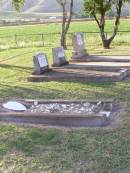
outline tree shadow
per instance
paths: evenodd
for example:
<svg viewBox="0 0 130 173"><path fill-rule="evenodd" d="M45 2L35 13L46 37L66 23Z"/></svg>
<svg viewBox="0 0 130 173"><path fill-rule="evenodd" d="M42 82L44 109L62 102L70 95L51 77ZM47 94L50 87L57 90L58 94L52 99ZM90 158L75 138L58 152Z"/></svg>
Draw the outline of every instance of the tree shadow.
<svg viewBox="0 0 130 173"><path fill-rule="evenodd" d="M18 98L16 99L20 98L20 99L22 98L31 99L35 98L33 99L44 98L49 99L62 98L64 94L65 95L66 95L66 91L62 91L57 89L50 89L50 90L46 88L43 90L40 89L40 87L35 89L31 88L30 85L24 86L22 86L24 84L21 84L21 86L17 86L12 86L5 84L1 84L0 95L4 98L12 98L10 99L15 98L13 99Z"/></svg>
<svg viewBox="0 0 130 173"><path fill-rule="evenodd" d="M32 67L18 66L6 64L0 64L0 68L3 68L8 69L21 71L25 70L28 71L32 71Z"/></svg>

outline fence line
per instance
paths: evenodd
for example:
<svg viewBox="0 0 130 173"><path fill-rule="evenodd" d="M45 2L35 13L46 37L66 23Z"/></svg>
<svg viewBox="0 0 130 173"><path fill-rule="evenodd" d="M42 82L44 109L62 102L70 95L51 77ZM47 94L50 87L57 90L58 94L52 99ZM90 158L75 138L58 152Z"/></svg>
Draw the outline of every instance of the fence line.
<svg viewBox="0 0 130 173"><path fill-rule="evenodd" d="M57 32L52 33L54 32L50 33L43 32L45 33L35 33L27 34L29 33L19 34L14 34L6 35L0 34L0 38L1 38L5 37L3 38L9 37L13 37L14 35L21 36L26 36L24 35L28 36L27 35L33 36L40 35L51 35L49 34L54 35L59 35L62 33L58 32ZM95 32L91 31L92 32L88 31L86 32L82 31L78 31L83 33L86 34L100 34L100 32L98 31L93 31ZM122 30L117 32L118 33L130 33L130 30L125 30L127 31L123 30L125 31ZM112 33L113 33L113 31L105 31L105 33L109 33L107 34ZM72 34L75 32L70 32L67 34Z"/></svg>
<svg viewBox="0 0 130 173"><path fill-rule="evenodd" d="M27 34L29 33L21 34L4 35L0 35L0 49L16 48L38 46L47 47L51 47L55 46L55 47L60 45L60 37L61 33L57 32L53 33L33 33ZM100 37L100 32L96 32L83 32L84 34L85 42L88 50L89 49L93 48L96 49L98 45L100 48L102 45L102 43ZM115 38L114 43L116 46L121 44L128 45L130 46L130 31L118 31L117 35ZM69 32L67 35L67 45L71 50L72 46L72 37L74 32ZM112 32L108 31L110 32L105 32L105 33L108 37ZM96 43L98 44L95 44Z"/></svg>

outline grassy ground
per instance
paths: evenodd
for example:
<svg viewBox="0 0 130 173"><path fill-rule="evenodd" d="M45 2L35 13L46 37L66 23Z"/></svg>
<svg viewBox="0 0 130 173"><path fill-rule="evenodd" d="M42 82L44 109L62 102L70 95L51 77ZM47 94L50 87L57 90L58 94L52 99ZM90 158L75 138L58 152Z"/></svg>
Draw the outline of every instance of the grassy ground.
<svg viewBox="0 0 130 173"><path fill-rule="evenodd" d="M61 28L61 24L44 24L42 25L36 25L18 26L20 27L16 26L0 27L0 35L9 35L18 34L22 34L29 33L27 34L42 33L52 33L59 32ZM84 22L74 22L71 24L69 32L94 32L99 31L99 30L95 21L88 21ZM120 25L119 30L126 31L130 31L130 24L129 19L125 20L126 19L122 19L120 23ZM110 20L106 21L106 28L105 30L110 32L113 31L114 21L115 20Z"/></svg>
<svg viewBox="0 0 130 173"><path fill-rule="evenodd" d="M123 114L122 121L118 127L113 129L112 128L92 129L68 129L70 130L44 127L29 127L4 124L0 124L0 172L3 173L77 173L130 173L130 110L128 106L126 114ZM126 101L129 106L130 100L130 83L121 82L104 84L89 83L87 84L68 82L61 83L57 82L37 83L28 83L26 79L32 72L32 57L35 52L43 51L47 53L49 64L52 61L50 48L36 47L31 47L29 48L15 49L1 50L0 55L0 98L3 99L8 98L12 99L19 98L34 98L55 99L59 98L66 99L100 99L115 98L119 101ZM127 50L125 54L129 54L129 45L120 43L121 44L108 51L107 54L123 53L122 50ZM22 30L22 28L29 28L26 31L41 28L35 26L31 27L27 26L25 27L17 28L16 30L12 27L6 28L1 28L1 33L6 34L10 33L12 28L15 33ZM106 54L106 52L101 47L94 48L101 54ZM71 55L71 49L66 52L66 53L69 58ZM74 28L78 30L75 26ZM129 23L126 28L128 27Z"/></svg>
<svg viewBox="0 0 130 173"><path fill-rule="evenodd" d="M125 127L121 127L115 130L110 129L108 130L99 129L91 130L93 129L71 130L67 131L62 129L36 128L23 127L9 126L0 126L1 137L0 138L0 159L1 157L0 165L0 169L2 173L6 172L11 173L43 173L47 172L68 173L116 173L129 173L130 167L129 161L130 158L128 149L130 144L129 137L130 130L128 129L129 123Z"/></svg>

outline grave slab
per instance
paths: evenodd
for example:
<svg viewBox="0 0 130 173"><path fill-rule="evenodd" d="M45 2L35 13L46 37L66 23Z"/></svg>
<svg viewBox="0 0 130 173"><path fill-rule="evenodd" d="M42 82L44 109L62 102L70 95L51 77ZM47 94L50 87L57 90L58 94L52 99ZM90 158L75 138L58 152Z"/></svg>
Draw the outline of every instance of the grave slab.
<svg viewBox="0 0 130 173"><path fill-rule="evenodd" d="M77 67L72 68L64 67L65 68L61 67L63 68L53 68L53 70L52 71L45 74L39 76L37 75L33 75L29 77L28 76L28 81L33 82L43 82L54 81L58 81L65 82L63 81L74 82L80 82L84 83L91 82L115 82L123 80L127 75L129 71L120 69L108 71L104 70L105 71L93 70L89 70L85 68L85 69L80 67L76 68Z"/></svg>
<svg viewBox="0 0 130 173"><path fill-rule="evenodd" d="M81 58L80 57L78 58L73 59L75 58L73 58L69 61L74 63L75 62L130 62L130 55L128 56L129 55L123 56L115 56L109 55L111 56L107 55L97 55L99 56L93 55L85 55L85 56Z"/></svg>

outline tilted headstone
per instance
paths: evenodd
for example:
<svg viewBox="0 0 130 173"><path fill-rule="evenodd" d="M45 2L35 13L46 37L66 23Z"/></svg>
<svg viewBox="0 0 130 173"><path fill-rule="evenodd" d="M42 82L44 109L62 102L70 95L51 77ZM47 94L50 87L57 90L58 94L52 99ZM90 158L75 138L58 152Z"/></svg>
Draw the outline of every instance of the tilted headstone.
<svg viewBox="0 0 130 173"><path fill-rule="evenodd" d="M44 53L40 53L35 55L33 60L34 62L34 74L35 74L39 75L44 73L48 71L49 71L49 65L45 54Z"/></svg>
<svg viewBox="0 0 130 173"><path fill-rule="evenodd" d="M63 47L56 47L58 48L53 48L52 50L53 58L53 62L52 66L57 67L65 65L69 64L68 63L68 61L66 59L65 52Z"/></svg>
<svg viewBox="0 0 130 173"><path fill-rule="evenodd" d="M87 53L87 52L85 48L84 36L83 33L77 32L78 33L74 33L72 41L73 51L72 59L76 59L77 58L78 59L83 57L88 54Z"/></svg>

